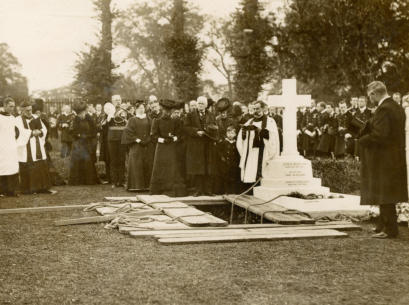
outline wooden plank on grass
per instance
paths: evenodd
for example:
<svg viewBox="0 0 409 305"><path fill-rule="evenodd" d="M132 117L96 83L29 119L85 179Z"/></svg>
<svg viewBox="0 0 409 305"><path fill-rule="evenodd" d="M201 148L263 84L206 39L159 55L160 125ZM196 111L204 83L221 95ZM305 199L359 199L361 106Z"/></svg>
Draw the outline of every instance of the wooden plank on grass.
<svg viewBox="0 0 409 305"><path fill-rule="evenodd" d="M171 197L164 195L137 195L137 199L147 204L162 203L174 202L176 201L185 203L189 205L207 205L226 204L226 201L223 196L200 196L194 197L196 196L178 197Z"/></svg>
<svg viewBox="0 0 409 305"><path fill-rule="evenodd" d="M24 208L4 209L0 209L0 215L15 214L31 213L48 212L54 212L63 211L74 210L83 209L89 206L89 204L86 204L82 205L76 205L56 206L50 206L38 207Z"/></svg>
<svg viewBox="0 0 409 305"><path fill-rule="evenodd" d="M188 236L195 236L200 235L204 236L218 234L223 235L227 235L245 233L254 233L258 234L263 233L267 233L284 231L284 232L300 230L313 230L332 229L344 231L346 226L338 225L310 226L312 225L299 225L297 226L282 226L266 228L245 228L241 229L223 228L211 227L213 228L205 228L201 229L197 228L194 230L190 229L184 230L164 230L160 231L156 230L146 231L134 231L129 233L131 236L136 237L153 236L157 237L161 236L169 238L178 236L179 238L183 235ZM359 226L353 225L352 229L361 229Z"/></svg>
<svg viewBox="0 0 409 305"><path fill-rule="evenodd" d="M163 209L163 212L170 217L179 221L189 226L227 226L228 224L227 222L214 216L204 212L192 207L187 208L179 208Z"/></svg>
<svg viewBox="0 0 409 305"><path fill-rule="evenodd" d="M70 225L83 224L99 223L108 222L114 219L120 215L118 214L111 214L113 215L98 216L90 217L86 217L71 219L61 220L55 221L55 225L58 226ZM152 215L158 215L162 214L162 212L158 210L146 210L148 211L143 211L123 214L130 217L140 217Z"/></svg>
<svg viewBox="0 0 409 305"><path fill-rule="evenodd" d="M184 203L180 202L175 201L177 202L160 203L156 203L150 204L153 208L161 209L172 208L187 208L190 206Z"/></svg>
<svg viewBox="0 0 409 305"><path fill-rule="evenodd" d="M125 227L119 228L121 233L132 234L135 230L135 236L152 236L156 234L170 234L182 232L208 231L221 230L254 229L272 228L275 229L287 229L291 228L296 229L334 229L342 231L355 231L363 229L358 225L354 224L350 222L340 221L334 221L332 222L311 224L297 225L290 225L268 224L239 224L229 225L221 229L220 227L189 227L183 224L183 227L175 229L165 228L154 230L145 230L141 233L141 228L131 227Z"/></svg>
<svg viewBox="0 0 409 305"><path fill-rule="evenodd" d="M104 197L105 200L110 201L128 201L137 202L139 201L136 196L124 196L120 197Z"/></svg>
<svg viewBox="0 0 409 305"><path fill-rule="evenodd" d="M332 230L334 229L320 228L314 228L310 229L304 228L303 229L299 228L262 228L258 229L245 229L223 230L218 230L190 231L178 232L171 234L155 234L154 237L157 238L181 238L194 237L217 236L239 236L258 235L279 234L277 233L288 234L292 234L296 232L304 231L317 230ZM135 237L138 235L134 234L133 236Z"/></svg>
<svg viewBox="0 0 409 305"><path fill-rule="evenodd" d="M133 237L161 236L168 237L168 236L181 235L190 235L188 234L196 235L200 234L205 235L212 234L210 233L218 234L216 233L223 234L229 231L231 235L232 234L244 233L249 232L245 229L233 229L227 230L219 229L216 227L212 227L216 230L209 230L207 229L201 230L198 228L195 230L184 229L178 230L159 230L137 231L133 231L129 232L129 235Z"/></svg>
<svg viewBox="0 0 409 305"><path fill-rule="evenodd" d="M245 195L240 196L232 195L225 195L224 198L228 201L249 211L271 221L275 223L282 224L296 224L313 223L316 221L304 213L297 211L291 211L273 202L267 202L253 196Z"/></svg>
<svg viewBox="0 0 409 305"><path fill-rule="evenodd" d="M300 230L292 232L277 232L265 234L255 234L251 233L247 235L235 236L210 236L196 237L174 238L170 238L162 237L158 239L159 243L164 244L181 244L204 243L231 242L254 241L275 241L279 240L302 239L327 238L336 238L345 237L349 236L345 233L334 230Z"/></svg>

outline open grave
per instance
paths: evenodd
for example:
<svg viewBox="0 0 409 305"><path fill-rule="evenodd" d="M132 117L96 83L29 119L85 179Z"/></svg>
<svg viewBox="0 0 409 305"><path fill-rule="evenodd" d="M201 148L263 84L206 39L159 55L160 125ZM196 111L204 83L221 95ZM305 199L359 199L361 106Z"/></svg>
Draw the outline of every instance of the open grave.
<svg viewBox="0 0 409 305"><path fill-rule="evenodd" d="M105 201L86 205L78 205L72 208L81 209L85 212L95 211L97 216L86 217L71 219L62 219L55 222L56 226L102 223L106 223L105 229L116 229L121 233L134 238L154 238L161 244L177 244L223 242L254 241L267 241L289 239L314 238L339 238L348 236L346 231L355 230L360 230L360 226L354 224L350 221L318 221L304 213L293 210L289 210L275 203L269 205L268 210L273 206L275 210L263 211L261 216L258 210L247 208L242 208L243 202L256 204L258 207L262 206L260 200L250 196L242 196L232 195L228 196L171 198L163 195L159 196L140 195L129 197L107 197ZM45 212L40 208L30 208L20 212ZM21 209L2 210L2 214L17 213ZM230 202L233 196L240 198L237 205ZM59 206L52 209L58 210Z"/></svg>

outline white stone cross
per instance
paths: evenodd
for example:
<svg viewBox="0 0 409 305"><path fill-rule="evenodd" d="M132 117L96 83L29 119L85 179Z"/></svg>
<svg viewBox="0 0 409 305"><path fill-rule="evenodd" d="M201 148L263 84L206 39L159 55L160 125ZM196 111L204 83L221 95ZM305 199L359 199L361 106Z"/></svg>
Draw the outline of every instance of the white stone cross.
<svg viewBox="0 0 409 305"><path fill-rule="evenodd" d="M307 107L311 106L311 95L297 95L296 86L296 79L284 79L282 82L282 95L272 95L268 97L268 105L276 107L284 107L283 118L283 149L282 156L298 156L299 154L297 147L297 107Z"/></svg>

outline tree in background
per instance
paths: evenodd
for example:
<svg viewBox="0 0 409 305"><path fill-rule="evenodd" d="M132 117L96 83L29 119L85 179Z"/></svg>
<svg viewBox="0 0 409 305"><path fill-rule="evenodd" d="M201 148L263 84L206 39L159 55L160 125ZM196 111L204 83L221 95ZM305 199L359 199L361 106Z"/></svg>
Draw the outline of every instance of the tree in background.
<svg viewBox="0 0 409 305"><path fill-rule="evenodd" d="M23 99L28 97L28 86L26 77L23 76L20 71L21 69L21 65L18 60L9 50L9 46L5 43L0 43L0 96L10 96L18 100Z"/></svg>
<svg viewBox="0 0 409 305"><path fill-rule="evenodd" d="M233 101L234 96L233 89L233 81L235 70L235 62L230 49L228 46L231 45L230 40L232 36L232 23L230 19L225 20L225 19L220 18L218 19L214 19L210 21L209 28L206 34L209 40L207 47L206 58L215 69L226 79L228 91L226 96Z"/></svg>
<svg viewBox="0 0 409 305"><path fill-rule="evenodd" d="M183 0L174 0L173 12L171 21L172 29L172 34L166 41L166 53L170 61L172 68L172 77L176 90L176 95L179 100L185 102L197 98L199 91L199 75L202 69L201 62L203 55L203 51L199 46L198 39L193 35L185 31L186 13L186 7Z"/></svg>
<svg viewBox="0 0 409 305"><path fill-rule="evenodd" d="M234 76L234 90L236 95L239 100L247 103L256 99L263 85L271 73L272 69L272 61L267 52L267 48L271 43L273 35L273 28L270 23L269 18L261 16L262 7L257 0L242 0L241 5L241 9L236 11L233 15L233 34L231 38L230 51L236 62L236 72Z"/></svg>
<svg viewBox="0 0 409 305"><path fill-rule="evenodd" d="M144 78L134 78L129 75L124 75L120 74L118 78L113 87L115 93L120 95L126 99L132 100L141 99L147 100L152 93L149 86L148 81Z"/></svg>
<svg viewBox="0 0 409 305"><path fill-rule="evenodd" d="M359 1L349 0L293 0L286 10L285 21L281 24L275 23L275 34L278 38L278 43L274 48L283 66L282 77L294 76L310 86L313 95L325 100L334 100L342 96L364 94L366 85L371 81L377 79L384 80L391 91L407 92L409 88L409 25L409 6L407 0L363 0Z"/></svg>
<svg viewBox="0 0 409 305"><path fill-rule="evenodd" d="M111 0L97 0L93 2L98 15L98 19L101 23L100 42L98 46L89 46L89 51L78 53L78 59L75 65L76 74L76 78L73 84L73 88L81 97L94 104L98 103L102 103L111 99L112 91L113 86L117 78L112 71L115 67L112 61L112 35L111 30L114 14L111 9Z"/></svg>
<svg viewBox="0 0 409 305"><path fill-rule="evenodd" d="M175 98L176 92L172 79L172 65L166 53L166 42L172 34L172 29L171 18L173 9L171 0L153 0L148 2L143 2L139 1L134 3L128 8L118 14L117 22L115 28L116 40L119 45L124 47L129 51L127 60L128 64L131 64L137 68L131 69L132 78L139 83L147 86L144 90L148 90L160 98ZM184 29L186 33L193 34L199 32L202 27L203 21L203 17L197 13L197 8L188 3L186 5Z"/></svg>

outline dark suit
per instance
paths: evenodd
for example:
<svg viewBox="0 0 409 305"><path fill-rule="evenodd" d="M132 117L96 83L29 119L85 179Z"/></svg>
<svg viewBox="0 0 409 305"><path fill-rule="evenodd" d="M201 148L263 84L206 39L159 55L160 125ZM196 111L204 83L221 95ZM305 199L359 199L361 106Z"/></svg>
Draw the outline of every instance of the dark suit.
<svg viewBox="0 0 409 305"><path fill-rule="evenodd" d="M187 114L184 121L184 130L186 134L186 170L187 174L194 178L194 183L197 193L211 193L211 176L217 175L217 167L218 163L216 162L217 150L215 145L215 141L204 135L200 137L197 133L199 130L204 131L216 140L218 137L216 121L214 115L210 112L206 110L205 115L200 115L198 111L195 110Z"/></svg>
<svg viewBox="0 0 409 305"><path fill-rule="evenodd" d="M362 155L361 158L361 205L380 205L380 217L385 233L394 236L398 234L396 211L395 207L396 203L408 201L406 161L405 156L405 114L402 108L390 98L386 98L380 105L361 133L359 140Z"/></svg>

